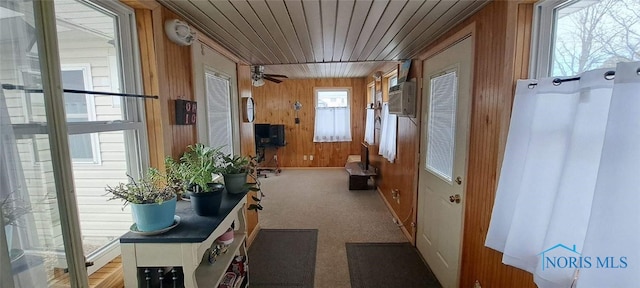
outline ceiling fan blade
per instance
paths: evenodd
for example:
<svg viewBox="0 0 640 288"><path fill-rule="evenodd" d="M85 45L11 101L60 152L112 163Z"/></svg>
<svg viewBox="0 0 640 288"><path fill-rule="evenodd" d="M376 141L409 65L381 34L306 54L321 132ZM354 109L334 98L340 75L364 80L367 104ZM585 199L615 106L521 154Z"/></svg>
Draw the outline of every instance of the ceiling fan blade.
<svg viewBox="0 0 640 288"><path fill-rule="evenodd" d="M264 76L270 77L285 78L289 78L285 75L275 74L264 74Z"/></svg>
<svg viewBox="0 0 640 288"><path fill-rule="evenodd" d="M276 83L280 83L283 81L281 80L267 76L266 75L262 78L265 80L266 80Z"/></svg>

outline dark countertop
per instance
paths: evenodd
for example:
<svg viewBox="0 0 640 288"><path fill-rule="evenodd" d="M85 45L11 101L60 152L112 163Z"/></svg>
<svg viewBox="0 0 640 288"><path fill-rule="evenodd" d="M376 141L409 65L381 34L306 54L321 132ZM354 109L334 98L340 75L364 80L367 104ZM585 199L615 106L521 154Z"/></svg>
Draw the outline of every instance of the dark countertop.
<svg viewBox="0 0 640 288"><path fill-rule="evenodd" d="M146 236L140 235L129 231L120 238L120 243L197 243L202 242L207 239L210 235L221 223L229 214L236 205L246 196L247 192L236 194L228 194L225 189L219 212L217 216L197 216L191 207L190 201L177 201L176 213L181 219L179 224L174 228L160 235Z"/></svg>

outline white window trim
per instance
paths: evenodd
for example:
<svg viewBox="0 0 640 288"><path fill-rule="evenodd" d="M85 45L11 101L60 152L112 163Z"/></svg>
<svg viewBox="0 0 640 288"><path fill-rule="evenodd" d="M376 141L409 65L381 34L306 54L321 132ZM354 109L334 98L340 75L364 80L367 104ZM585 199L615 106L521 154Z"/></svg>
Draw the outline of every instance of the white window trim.
<svg viewBox="0 0 640 288"><path fill-rule="evenodd" d="M74 165L101 165L102 161L99 137L97 133L91 133L90 136L91 141L92 159L75 159L71 158ZM91 65L87 63L76 63L72 64L61 64L61 71L82 71L84 80L84 90L93 91L94 87L93 86L91 70ZM87 116L88 122L96 121L97 118L95 104L95 96L90 94L85 94L87 109ZM87 125L92 125L92 123L82 122L78 122ZM74 114L65 114L68 116L74 116ZM77 134L81 133L70 133L70 135Z"/></svg>

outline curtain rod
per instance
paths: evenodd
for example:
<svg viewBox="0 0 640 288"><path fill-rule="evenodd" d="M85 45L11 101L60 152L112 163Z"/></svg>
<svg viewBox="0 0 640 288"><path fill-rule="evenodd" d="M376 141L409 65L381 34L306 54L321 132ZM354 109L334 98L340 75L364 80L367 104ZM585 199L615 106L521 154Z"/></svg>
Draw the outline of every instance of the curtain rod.
<svg viewBox="0 0 640 288"><path fill-rule="evenodd" d="M99 95L115 96L126 97L143 98L158 99L159 97L154 95L154 96L143 95L126 93L104 92L98 91L91 91L71 89L63 89L63 92L68 93L88 94ZM6 84L2 84L2 89L7 90L21 90L30 93L43 93L43 89L25 88L24 86L20 85Z"/></svg>
<svg viewBox="0 0 640 288"><path fill-rule="evenodd" d="M563 79L559 78L555 78L552 82L554 86L558 86L563 83L565 82L576 81L582 79L579 77L574 77L570 78ZM603 77L607 80L613 80L615 77L615 71L608 71L603 74ZM530 83L528 86L529 89L533 89L538 83Z"/></svg>

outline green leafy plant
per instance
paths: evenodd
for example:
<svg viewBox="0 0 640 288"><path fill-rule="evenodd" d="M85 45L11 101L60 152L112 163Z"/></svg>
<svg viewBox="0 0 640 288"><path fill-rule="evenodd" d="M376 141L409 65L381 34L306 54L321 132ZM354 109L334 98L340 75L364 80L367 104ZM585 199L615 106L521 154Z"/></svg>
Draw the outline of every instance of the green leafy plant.
<svg viewBox="0 0 640 288"><path fill-rule="evenodd" d="M130 180L130 183L120 183L116 186L107 186L106 190L107 194L112 196L107 200L120 199L124 201L123 208L130 203L139 204L147 204L156 203L161 204L165 201L170 200L177 195L177 191L175 185L167 185L167 177L154 168L150 168L146 174L140 179L136 180L129 175L127 175Z"/></svg>
<svg viewBox="0 0 640 288"><path fill-rule="evenodd" d="M222 159L218 165L218 171L222 174L231 174L250 173L254 171L257 165L257 163L252 158L248 156L244 156L227 154L221 154L220 159Z"/></svg>
<svg viewBox="0 0 640 288"><path fill-rule="evenodd" d="M261 184L257 176L257 172L258 162L256 157L227 154L223 154L220 150L222 147L217 149L220 155L217 159L218 172L222 174L232 174L247 173L253 182L246 183L244 188L257 193L251 196L255 202L248 205L248 210L258 211L263 209L261 202L262 198L265 196L261 189Z"/></svg>
<svg viewBox="0 0 640 288"><path fill-rule="evenodd" d="M189 145L187 150L180 159L181 160L179 167L175 168L177 172L175 177L180 177L186 185L191 185L194 193L212 192L208 188L208 184L213 182L215 174L221 173L219 167L216 163L220 162L222 155L220 152L220 148L212 148L199 143L194 145Z"/></svg>
<svg viewBox="0 0 640 288"><path fill-rule="evenodd" d="M2 199L0 203L4 225L17 225L18 220L23 216L31 212L31 206L24 200L15 196L15 193L11 193Z"/></svg>

